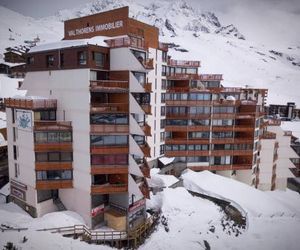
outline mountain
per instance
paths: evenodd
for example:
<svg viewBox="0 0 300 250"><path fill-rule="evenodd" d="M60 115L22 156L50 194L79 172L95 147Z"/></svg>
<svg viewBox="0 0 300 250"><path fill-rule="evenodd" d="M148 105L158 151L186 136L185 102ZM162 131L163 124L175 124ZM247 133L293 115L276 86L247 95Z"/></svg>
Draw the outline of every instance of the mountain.
<svg viewBox="0 0 300 250"><path fill-rule="evenodd" d="M291 46L284 48L269 47L250 40L233 24L222 23L215 13L199 10L183 1L159 0L152 0L148 2L129 0L99 0L75 8L62 10L52 16L39 19L27 17L2 7L0 9L1 18L0 23L0 52L6 47L18 44L22 44L24 40L33 39L37 36L44 42L49 42L61 39L63 35L63 21L68 19L97 13L124 6L130 6L130 16L141 21L154 25L160 29L160 40L164 42L173 43L174 47L168 50L174 59L201 60L200 73L222 73L224 78L223 85L228 86L245 86L269 89L268 103L276 103L296 102L300 106L300 53L300 46ZM9 40L10 36L13 40Z"/></svg>

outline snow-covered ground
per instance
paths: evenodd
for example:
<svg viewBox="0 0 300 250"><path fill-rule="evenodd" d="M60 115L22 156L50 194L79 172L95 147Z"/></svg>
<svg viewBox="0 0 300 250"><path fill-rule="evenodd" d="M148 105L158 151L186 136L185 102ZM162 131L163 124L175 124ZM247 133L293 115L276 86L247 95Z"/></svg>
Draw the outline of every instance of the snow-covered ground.
<svg viewBox="0 0 300 250"><path fill-rule="evenodd" d="M281 124L281 128L285 131L292 131L293 136L294 136L300 139L300 121L282 121Z"/></svg>
<svg viewBox="0 0 300 250"><path fill-rule="evenodd" d="M269 250L281 250L285 249L294 250L299 250L300 240L298 234L300 230L300 194L290 191L261 192L236 181L228 179L207 172L197 173L188 170L183 176L185 186L193 189L197 192L204 190L208 193L231 200L240 205L248 214L248 228L240 231L243 233L236 237L229 228L232 222L228 221L225 231L223 230L224 214L217 205L207 200L191 195L184 186L173 189L167 187L161 192L151 196L151 199L147 201L147 207L161 208L165 223L160 223L153 233L139 249L143 250L192 249L205 249L204 241L208 242L211 248L219 250L227 249L238 250L248 249ZM2 247L9 241L24 249L112 249L106 246L92 245L69 238L65 238L58 234L53 234L49 232L37 232L36 229L71 225L84 223L81 217L75 213L68 211L51 213L37 219L32 218L15 204L0 204L0 224L4 224L17 227L28 227L28 231L14 232L0 232L0 247ZM24 236L29 239L26 243L21 243Z"/></svg>

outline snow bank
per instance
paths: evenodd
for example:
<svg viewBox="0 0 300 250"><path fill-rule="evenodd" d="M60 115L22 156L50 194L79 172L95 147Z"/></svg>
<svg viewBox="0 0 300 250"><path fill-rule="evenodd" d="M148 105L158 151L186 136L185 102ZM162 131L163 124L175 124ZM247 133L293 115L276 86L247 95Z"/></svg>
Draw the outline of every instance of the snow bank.
<svg viewBox="0 0 300 250"><path fill-rule="evenodd" d="M292 207L286 206L271 196L267 193L263 192L240 182L214 174L208 171L198 172L187 170L182 176L184 181L184 185L187 189L192 191L201 193L218 198L224 199L230 201L232 201L237 204L244 210L248 213L255 217L266 216L292 216L292 217L296 215L300 216L299 210ZM300 196L297 200L300 201Z"/></svg>

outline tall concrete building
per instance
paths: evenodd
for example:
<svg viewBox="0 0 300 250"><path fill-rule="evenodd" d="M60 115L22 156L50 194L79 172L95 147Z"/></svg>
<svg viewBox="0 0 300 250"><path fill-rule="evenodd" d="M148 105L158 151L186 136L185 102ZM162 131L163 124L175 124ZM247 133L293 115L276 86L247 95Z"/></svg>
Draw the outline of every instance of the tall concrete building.
<svg viewBox="0 0 300 250"><path fill-rule="evenodd" d="M259 178L258 173L260 157L260 141L265 125L263 118L267 89L224 88L221 83L222 75L199 74L200 61L180 61L171 59L168 55L168 46L159 42L159 29L128 17L128 6L119 9L66 21L64 39L56 43L42 45L32 48L27 55L27 73L22 88L28 90L26 98L15 97L5 100L7 116L9 167L12 200L21 206L33 216L39 216L52 211L65 208L79 213L90 227L97 228L105 225L116 230L131 230L142 224L146 218L145 200L150 196L147 180L150 176L150 166L160 166L176 174L187 167L196 171L209 170L257 186Z"/></svg>

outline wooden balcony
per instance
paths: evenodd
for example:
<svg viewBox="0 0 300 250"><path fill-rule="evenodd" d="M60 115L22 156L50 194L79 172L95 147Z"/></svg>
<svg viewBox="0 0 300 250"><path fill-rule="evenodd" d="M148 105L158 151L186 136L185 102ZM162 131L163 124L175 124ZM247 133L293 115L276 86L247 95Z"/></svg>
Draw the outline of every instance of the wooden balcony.
<svg viewBox="0 0 300 250"><path fill-rule="evenodd" d="M212 103L212 101L196 100L166 100L166 104L170 106L210 106Z"/></svg>
<svg viewBox="0 0 300 250"><path fill-rule="evenodd" d="M127 103L92 103L91 106L91 113L128 113L129 111L129 104Z"/></svg>
<svg viewBox="0 0 300 250"><path fill-rule="evenodd" d="M197 74L186 74L176 73L172 73L174 74L170 74L166 76L168 80L200 80L200 76Z"/></svg>
<svg viewBox="0 0 300 250"><path fill-rule="evenodd" d="M143 144L145 145L139 145L144 154L144 157L151 157L151 149L147 143Z"/></svg>
<svg viewBox="0 0 300 250"><path fill-rule="evenodd" d="M193 125L188 126L186 125L182 126L170 125L166 125L165 127L165 131L170 132L170 131L187 132L197 132L210 131L210 126Z"/></svg>
<svg viewBox="0 0 300 250"><path fill-rule="evenodd" d="M208 138L202 138L204 139L197 138L193 139L183 138L169 138L165 140L165 144L186 144L190 145L195 144L208 144L210 143Z"/></svg>
<svg viewBox="0 0 300 250"><path fill-rule="evenodd" d="M199 76L199 80L204 81L219 81L223 80L222 74L200 74Z"/></svg>
<svg viewBox="0 0 300 250"><path fill-rule="evenodd" d="M166 118L169 119L210 119L211 115L209 114L198 114L182 113L166 113Z"/></svg>
<svg viewBox="0 0 300 250"><path fill-rule="evenodd" d="M127 81L123 81L105 80L99 80L97 81L91 81L90 84L90 91L95 92L128 92L129 88L129 82Z"/></svg>
<svg viewBox="0 0 300 250"><path fill-rule="evenodd" d="M167 66L178 67L189 67L196 68L200 67L200 61L191 61L181 60L177 60L169 59L167 63L169 65Z"/></svg>
<svg viewBox="0 0 300 250"><path fill-rule="evenodd" d="M143 85L145 92L149 93L152 92L152 83L146 82L148 83L144 83Z"/></svg>
<svg viewBox="0 0 300 250"><path fill-rule="evenodd" d="M236 114L234 113L213 113L212 115L213 119L235 119Z"/></svg>
<svg viewBox="0 0 300 250"><path fill-rule="evenodd" d="M231 164L227 165L219 165L201 166L188 166L188 168L194 171L201 171L206 170L217 171L234 170L250 170L252 169L252 165L250 164L234 164L230 165Z"/></svg>
<svg viewBox="0 0 300 250"><path fill-rule="evenodd" d="M210 143L217 144L230 144L234 143L234 138L214 138L210 141L213 141Z"/></svg>
<svg viewBox="0 0 300 250"><path fill-rule="evenodd" d="M90 132L93 133L125 133L129 133L129 125L110 124L91 124L90 127Z"/></svg>
<svg viewBox="0 0 300 250"><path fill-rule="evenodd" d="M127 174L129 173L128 166L120 165L108 165L104 166L102 165L92 165L91 168L91 173L92 175L99 174Z"/></svg>
<svg viewBox="0 0 300 250"><path fill-rule="evenodd" d="M117 184L105 183L107 184L99 185L92 185L91 188L91 194L107 194L120 193L124 193L128 192L128 185L127 183L121 184Z"/></svg>
<svg viewBox="0 0 300 250"><path fill-rule="evenodd" d="M129 152L129 146L118 147L116 146L92 146L91 144L90 148L91 154L128 154Z"/></svg>
<svg viewBox="0 0 300 250"><path fill-rule="evenodd" d="M143 173L144 177L150 178L150 169L147 163L146 164L142 164L140 167L141 172Z"/></svg>
<svg viewBox="0 0 300 250"><path fill-rule="evenodd" d="M63 151L68 152L72 151L72 142L66 142L62 143L63 142L59 143L48 143L40 144L42 143L36 144L35 142L34 147L35 152L41 152L58 151Z"/></svg>
<svg viewBox="0 0 300 250"><path fill-rule="evenodd" d="M145 113L146 114L151 115L151 105L149 104L140 104L141 107Z"/></svg>
<svg viewBox="0 0 300 250"><path fill-rule="evenodd" d="M132 39L129 37L125 37L121 38L111 39L105 41L108 45L111 48L115 48L130 47L145 50L147 50L147 46L144 41L145 40L140 39L136 40Z"/></svg>
<svg viewBox="0 0 300 250"><path fill-rule="evenodd" d="M71 170L72 168L72 162L36 162L35 165L35 170L39 171L44 170Z"/></svg>
<svg viewBox="0 0 300 250"><path fill-rule="evenodd" d="M39 190L43 190L60 189L66 189L73 188L73 181L71 180L43 180L39 181L36 181L36 189Z"/></svg>
<svg viewBox="0 0 300 250"><path fill-rule="evenodd" d="M264 131L262 135L261 134L261 139L276 139L276 133L271 132L267 131Z"/></svg>
<svg viewBox="0 0 300 250"><path fill-rule="evenodd" d="M151 136L151 127L146 123L145 122L144 126L141 127L146 136Z"/></svg>
<svg viewBox="0 0 300 250"><path fill-rule="evenodd" d="M150 58L146 59L142 61L141 62L145 69L152 70L154 69L153 59L152 58L148 59Z"/></svg>
<svg viewBox="0 0 300 250"><path fill-rule="evenodd" d="M158 49L164 51L168 51L168 45L164 43L160 42L159 41Z"/></svg>
<svg viewBox="0 0 300 250"><path fill-rule="evenodd" d="M34 124L34 130L37 131L72 131L72 123L69 121L35 121Z"/></svg>
<svg viewBox="0 0 300 250"><path fill-rule="evenodd" d="M5 98L4 102L6 107L13 108L18 108L34 110L35 109L56 109L57 107L57 100L55 99L30 99L30 97L27 97L27 99L23 98Z"/></svg>

